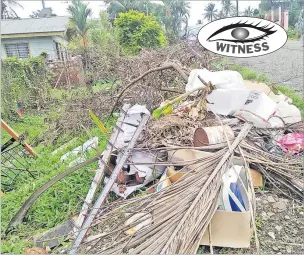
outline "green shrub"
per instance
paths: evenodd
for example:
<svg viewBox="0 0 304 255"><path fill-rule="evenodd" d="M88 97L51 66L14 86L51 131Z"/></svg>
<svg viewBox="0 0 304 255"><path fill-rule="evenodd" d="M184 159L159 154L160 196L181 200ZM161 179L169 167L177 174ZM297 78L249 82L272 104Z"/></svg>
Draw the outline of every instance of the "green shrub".
<svg viewBox="0 0 304 255"><path fill-rule="evenodd" d="M50 91L49 79L51 74L45 63L43 58L39 57L34 57L23 60L13 57L2 60L1 81L2 84L1 89L1 95L2 99L1 104L1 110L2 118L9 119L13 119L16 117L17 105L21 104L24 109L37 109L45 107L49 99Z"/></svg>
<svg viewBox="0 0 304 255"><path fill-rule="evenodd" d="M288 38L290 40L298 40L299 38L298 36L300 35L300 31L296 29L289 28L287 32Z"/></svg>
<svg viewBox="0 0 304 255"><path fill-rule="evenodd" d="M143 13L136 11L131 10L125 13L120 13L120 17L115 20L115 26L118 30L120 43L126 52L130 54L135 54L139 52L143 48L157 48L162 47L166 45L167 41L160 23L157 22L155 16L151 15L148 16Z"/></svg>

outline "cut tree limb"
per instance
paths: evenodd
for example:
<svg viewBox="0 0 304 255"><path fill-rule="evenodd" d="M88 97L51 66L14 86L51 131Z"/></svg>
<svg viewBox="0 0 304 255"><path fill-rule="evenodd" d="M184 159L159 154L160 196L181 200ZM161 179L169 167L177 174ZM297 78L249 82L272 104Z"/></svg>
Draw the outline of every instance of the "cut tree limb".
<svg viewBox="0 0 304 255"><path fill-rule="evenodd" d="M129 83L120 93L117 98L113 107L111 111L110 116L112 115L120 99L124 93L140 80L146 76L147 75L154 72L164 70L173 68L174 69L180 74L185 81L186 82L188 81L188 77L185 73L182 69L180 69L182 68L175 63L168 62L170 63L165 63L165 64L159 67L151 69L141 75Z"/></svg>

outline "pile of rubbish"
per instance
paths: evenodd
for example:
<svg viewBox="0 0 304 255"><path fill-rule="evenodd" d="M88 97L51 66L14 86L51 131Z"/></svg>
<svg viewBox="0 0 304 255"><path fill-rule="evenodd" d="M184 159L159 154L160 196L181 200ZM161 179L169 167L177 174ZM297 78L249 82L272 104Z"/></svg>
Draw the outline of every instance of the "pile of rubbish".
<svg viewBox="0 0 304 255"><path fill-rule="evenodd" d="M87 164L98 161L98 167L72 232L73 244L68 253L105 253L109 254L126 253L196 253L200 245L240 248L249 248L253 231L257 250L259 246L255 224L255 188L262 187L266 184L277 189L283 194L297 200L303 199L303 177L304 131L300 110L292 104L292 100L281 93L275 95L266 84L247 81L236 71L223 71L213 72L207 69L208 63L212 59L209 55L205 66L198 69L189 70L177 62L159 63L140 73L138 77L131 77L127 85L119 89L110 102L97 97L92 101L86 99L78 114L72 114L77 120L69 123L82 125L86 122L92 122L84 104L96 105L93 111L97 116L119 114L112 133L108 133L96 116L90 113L94 121L104 134L102 138L108 141L107 147L102 153L87 161L79 154L97 148L99 138L95 137L61 157L61 161L65 161L71 156L78 156L70 165L70 170L57 176L32 195L10 222L10 226L15 226L21 222L26 212L41 193L60 179ZM108 197L110 193L116 194L117 199L109 204ZM163 75L170 80L165 84L154 85L162 79ZM199 59L201 55L192 49L191 53ZM150 84L154 92L150 95L147 88ZM180 85L170 87L175 83Z"/></svg>
<svg viewBox="0 0 304 255"><path fill-rule="evenodd" d="M298 199L303 198L303 170L302 159L304 147L304 133L300 110L292 104L291 99L281 94L275 95L266 84L244 81L240 73L233 71L212 72L206 69L195 69L190 72L185 93L159 103L159 107L150 112L145 105L124 104L106 149L100 157L99 165L93 182L77 221L71 255L77 252L114 254L119 253L195 253L200 245L241 248L250 247L251 227L256 232L254 220L255 214L255 203L254 188L268 183L286 195ZM104 175L104 187L94 203L92 199ZM114 192L120 199L110 203L105 203L109 192ZM237 224L241 225L242 237L230 230ZM258 248L258 238L256 244Z"/></svg>

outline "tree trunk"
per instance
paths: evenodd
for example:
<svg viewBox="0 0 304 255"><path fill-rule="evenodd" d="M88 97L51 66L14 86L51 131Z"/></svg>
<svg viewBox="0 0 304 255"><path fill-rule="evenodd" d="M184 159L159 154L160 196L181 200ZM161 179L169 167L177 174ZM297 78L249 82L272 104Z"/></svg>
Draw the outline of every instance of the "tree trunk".
<svg viewBox="0 0 304 255"><path fill-rule="evenodd" d="M4 19L4 11L6 7L5 2L4 4L3 0L1 0L1 19Z"/></svg>
<svg viewBox="0 0 304 255"><path fill-rule="evenodd" d="M81 37L82 36L83 47L84 46L86 46L86 42L84 33L82 33Z"/></svg>
<svg viewBox="0 0 304 255"><path fill-rule="evenodd" d="M236 16L239 16L239 6L238 3L239 5L238 0L236 0Z"/></svg>

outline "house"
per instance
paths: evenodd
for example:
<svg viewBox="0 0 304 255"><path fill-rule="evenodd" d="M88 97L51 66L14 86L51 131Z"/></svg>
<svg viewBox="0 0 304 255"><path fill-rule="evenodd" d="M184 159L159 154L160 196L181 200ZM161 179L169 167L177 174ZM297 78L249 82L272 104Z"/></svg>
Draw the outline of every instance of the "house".
<svg viewBox="0 0 304 255"><path fill-rule="evenodd" d="M289 14L288 10L283 8L282 6L277 6L279 7L272 8L267 12L265 12L265 19L270 21L274 22L284 28L286 32L288 30L288 26Z"/></svg>
<svg viewBox="0 0 304 255"><path fill-rule="evenodd" d="M68 56L65 45L67 44L67 40L65 38L65 33L68 25L69 17L50 16L48 17L42 17L22 19L1 20L1 58L3 58L15 56L22 59L32 56L39 56L42 52L46 52L48 60L66 60Z"/></svg>

